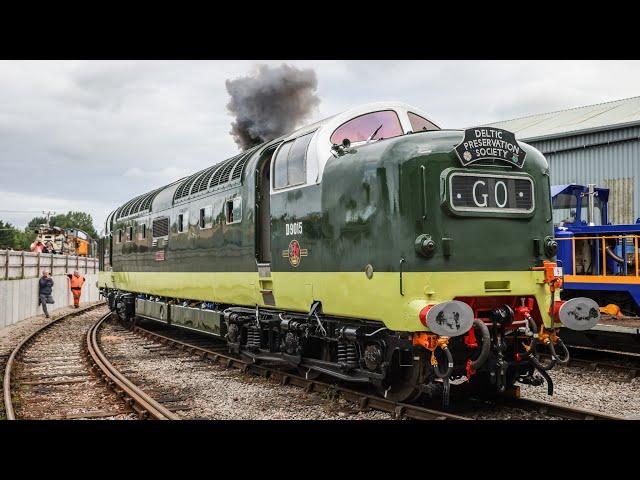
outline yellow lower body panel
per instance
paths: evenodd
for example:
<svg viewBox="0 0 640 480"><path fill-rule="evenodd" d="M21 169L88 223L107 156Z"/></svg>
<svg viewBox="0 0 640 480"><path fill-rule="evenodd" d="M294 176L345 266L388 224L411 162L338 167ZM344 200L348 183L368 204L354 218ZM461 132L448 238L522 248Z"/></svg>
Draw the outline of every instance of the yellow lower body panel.
<svg viewBox="0 0 640 480"><path fill-rule="evenodd" d="M391 330L406 331L426 330L419 320L419 313L427 304L445 301L462 296L535 296L543 316L542 320L548 328L552 325L548 313L551 300L548 286L543 283L544 275L541 271L486 271L480 272L404 272L402 278L402 295L400 289L400 273L376 272L370 280L363 272L272 272L270 279L259 279L257 272L184 272L162 273L138 272L100 272L98 285L134 292L170 297L252 306L258 305L266 308L261 290L268 288L272 291L276 308L304 312L308 312L314 300L321 300L324 314L383 321Z"/></svg>

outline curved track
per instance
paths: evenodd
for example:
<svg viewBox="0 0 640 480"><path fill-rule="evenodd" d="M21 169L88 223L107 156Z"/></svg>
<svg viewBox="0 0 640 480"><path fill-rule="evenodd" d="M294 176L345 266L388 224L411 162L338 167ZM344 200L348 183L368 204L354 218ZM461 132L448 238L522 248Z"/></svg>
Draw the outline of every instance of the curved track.
<svg viewBox="0 0 640 480"><path fill-rule="evenodd" d="M13 400L18 385L47 389L55 386L79 384L90 384L93 377L89 371L82 371L83 364L81 354L83 349L78 346L82 339L76 336L78 332L84 332L86 328L81 325L72 326L67 321L104 305L100 303L61 316L42 326L27 336L13 349L6 364L3 385L3 395L7 420L14 420L18 418ZM151 398L114 368L102 352L99 343L98 329L111 314L107 313L91 326L86 333L85 354L93 365L93 371L101 376L118 395L108 400L103 392L98 392L94 398L100 398L107 409L95 411L96 407L92 402L86 406L80 406L76 414L59 416L48 414L44 415L32 414L29 418L45 418L56 419L112 417L134 412L143 418L170 419L180 418ZM65 343L53 346L50 337L55 337L55 329L74 328L72 336L65 330L60 336ZM18 363L30 365L28 379L22 377L16 373ZM30 350L38 352L42 360L25 363L24 355ZM55 370L61 361L64 369L73 371L51 373L51 369ZM42 408L42 399L37 399L29 406ZM47 401L52 394L48 391L44 396ZM50 370L42 372L43 365ZM126 406L116 398L121 397ZM51 356L52 352L60 356Z"/></svg>
<svg viewBox="0 0 640 480"><path fill-rule="evenodd" d="M99 343L98 332L101 326L112 315L108 313L92 326L87 333L86 340L87 350L94 369L120 397L124 398L126 403L136 410L137 413L143 418L151 417L160 420L178 420L181 418L172 412L148 395L140 388L134 384L113 366L102 351Z"/></svg>
<svg viewBox="0 0 640 480"><path fill-rule="evenodd" d="M388 413L395 417L424 420L466 420L471 419L464 412L456 413L414 404L394 402L366 392L292 374L267 365L257 364L227 353L225 348L204 343L201 335L186 335L184 331L170 329L163 334L134 325L132 329L137 334L198 356L203 360L257 375L302 388L309 392L327 393L357 404L360 409L372 409ZM111 316L108 312L89 327L83 327L84 353L92 366L93 372L102 378L122 401L115 400L122 407L124 402L129 415L136 413L139 418L169 419L174 420L181 418L152 398L115 368L100 348L100 329ZM44 325L21 341L11 353L5 369L4 386L4 399L7 418L11 420L17 418L12 399L12 388L24 381L15 372L16 363L24 363L25 352L29 350L36 351L46 345L44 332L50 331L52 326L95 309L99 304L69 313ZM622 419L615 416L560 404L523 398L500 398L496 403L499 407L514 408L534 413L534 418L558 418L587 420L594 419ZM73 379L51 381L45 378L32 383L46 384L53 383L74 383ZM88 418L80 413L74 418ZM94 418L111 416L96 414ZM54 360L41 363L53 364ZM73 364L78 367L78 359Z"/></svg>
<svg viewBox="0 0 640 480"><path fill-rule="evenodd" d="M13 403L11 386L13 374L18 357L22 354L29 344L30 344L41 334L56 324L62 321L82 314L101 306L103 304L99 304L80 309L61 316L43 325L23 339L12 351L6 363L3 384L3 394L4 404L7 420L16 420L15 409Z"/></svg>

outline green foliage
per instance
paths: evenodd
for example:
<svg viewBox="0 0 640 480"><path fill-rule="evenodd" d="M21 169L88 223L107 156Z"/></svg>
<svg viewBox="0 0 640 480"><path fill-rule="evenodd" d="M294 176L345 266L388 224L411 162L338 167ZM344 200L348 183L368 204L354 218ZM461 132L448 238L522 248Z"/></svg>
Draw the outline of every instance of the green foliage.
<svg viewBox="0 0 640 480"><path fill-rule="evenodd" d="M93 225L93 220L91 215L87 213L78 211L71 211L67 213L55 215L50 218L50 225L62 228L73 228L82 230L89 234L94 240L98 240L98 235ZM48 223L46 217L35 217L29 222L28 226L31 228L37 228L39 225Z"/></svg>
<svg viewBox="0 0 640 480"><path fill-rule="evenodd" d="M11 248L17 250L29 250L30 245L35 238L35 232L31 231L24 231L17 228L10 224L9 222L5 223L0 219L0 249Z"/></svg>

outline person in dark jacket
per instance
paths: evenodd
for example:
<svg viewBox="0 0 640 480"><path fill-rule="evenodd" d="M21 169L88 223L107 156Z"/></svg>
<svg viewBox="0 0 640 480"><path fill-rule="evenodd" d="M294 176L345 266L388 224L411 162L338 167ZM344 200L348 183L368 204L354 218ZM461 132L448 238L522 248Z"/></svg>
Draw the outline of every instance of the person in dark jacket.
<svg viewBox="0 0 640 480"><path fill-rule="evenodd" d="M52 293L52 288L54 284L53 279L49 276L49 272L43 269L42 276L39 280L39 302L42 306L42 308L46 318L50 318L47 308L47 299Z"/></svg>

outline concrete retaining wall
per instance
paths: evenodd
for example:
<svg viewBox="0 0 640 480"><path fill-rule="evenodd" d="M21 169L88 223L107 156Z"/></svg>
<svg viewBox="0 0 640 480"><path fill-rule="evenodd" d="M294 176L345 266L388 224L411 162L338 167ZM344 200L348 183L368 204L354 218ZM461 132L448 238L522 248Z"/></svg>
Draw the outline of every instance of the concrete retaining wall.
<svg viewBox="0 0 640 480"><path fill-rule="evenodd" d="M0 328L10 325L33 316L42 314L42 308L38 304L38 284L39 278L27 278L29 279L5 280L0 280ZM68 278L64 275L53 275L54 284L52 292L55 302L47 306L50 314L56 310L73 304L73 298L69 286ZM98 274L81 272L86 281L82 289L81 303L98 301L99 294L96 284Z"/></svg>

